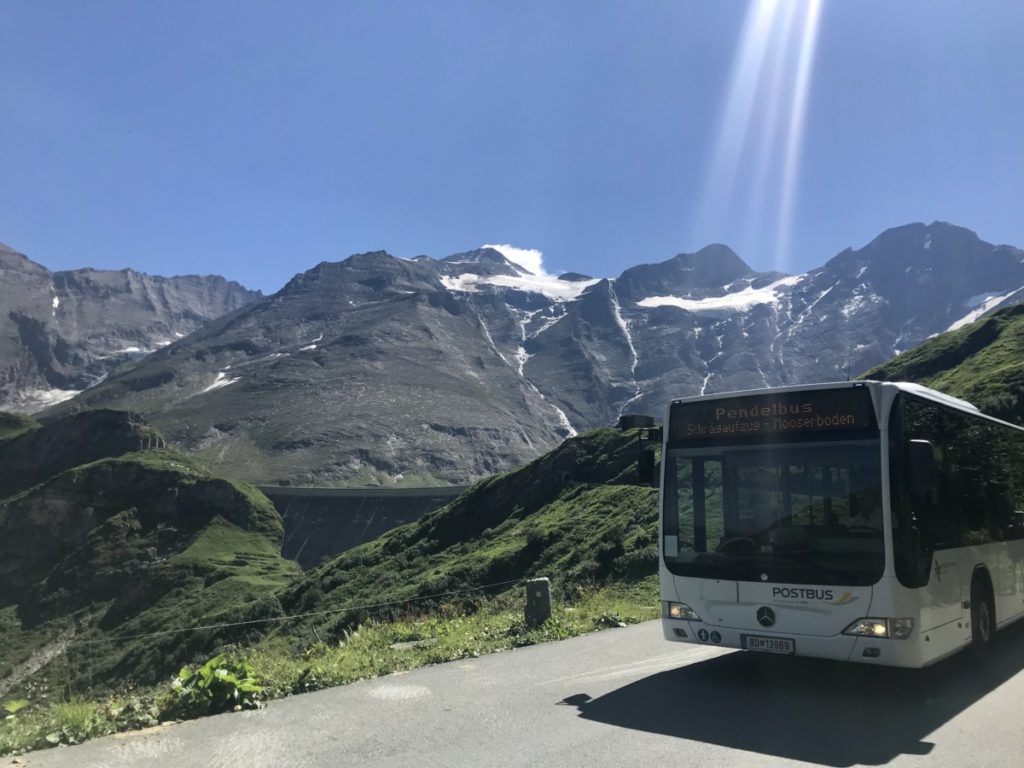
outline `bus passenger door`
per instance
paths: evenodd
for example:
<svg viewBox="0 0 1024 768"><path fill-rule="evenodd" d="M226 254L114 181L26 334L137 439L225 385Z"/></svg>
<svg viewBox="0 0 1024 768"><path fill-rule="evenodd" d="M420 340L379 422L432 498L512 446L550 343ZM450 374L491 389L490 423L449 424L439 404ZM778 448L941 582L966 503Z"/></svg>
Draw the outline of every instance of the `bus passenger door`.
<svg viewBox="0 0 1024 768"><path fill-rule="evenodd" d="M916 484L909 496L913 559L916 564L915 571L923 577L925 567L930 568L926 578L920 578L921 606L920 620L922 631L928 631L962 618L962 590L957 547L962 546L963 533L960 519L959 496L950 486L949 471L935 471L933 482ZM932 445L917 440L930 450ZM916 471L915 474L933 474Z"/></svg>
<svg viewBox="0 0 1024 768"><path fill-rule="evenodd" d="M936 550L932 557L931 570L927 586L922 590L925 598L921 604L921 627L924 632L962 618L962 589L957 554L955 550Z"/></svg>

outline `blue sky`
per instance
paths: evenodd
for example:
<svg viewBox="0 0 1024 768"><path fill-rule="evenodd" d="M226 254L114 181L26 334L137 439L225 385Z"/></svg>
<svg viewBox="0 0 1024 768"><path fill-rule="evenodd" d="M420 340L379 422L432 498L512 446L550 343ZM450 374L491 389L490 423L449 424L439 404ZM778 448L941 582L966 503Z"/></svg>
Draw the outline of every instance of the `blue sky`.
<svg viewBox="0 0 1024 768"><path fill-rule="evenodd" d="M128 267L157 274L218 273L268 292L318 262L378 248L400 256L443 256L490 242L543 250L546 269L607 276L713 242L728 243L754 268L803 271L900 223L941 219L972 228L989 241L1024 246L1024 2L840 1L779 3L562 0L551 2L341 0L284 2L6 0L0 7L0 239L51 269Z"/></svg>

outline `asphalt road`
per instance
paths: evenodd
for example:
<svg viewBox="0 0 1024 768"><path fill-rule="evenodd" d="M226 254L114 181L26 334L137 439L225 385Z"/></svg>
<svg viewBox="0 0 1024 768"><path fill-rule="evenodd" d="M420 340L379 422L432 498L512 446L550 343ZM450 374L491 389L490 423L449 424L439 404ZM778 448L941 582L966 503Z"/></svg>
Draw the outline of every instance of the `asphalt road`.
<svg viewBox="0 0 1024 768"><path fill-rule="evenodd" d="M904 671L741 653L664 642L657 622L410 672L278 701L261 711L220 716L23 756L28 766L176 766L255 768L261 766L416 766L724 766L749 768L809 763L830 766L870 765L975 767L1020 765L1024 741L1024 625L1002 633L994 656L979 668L962 655L925 671Z"/></svg>

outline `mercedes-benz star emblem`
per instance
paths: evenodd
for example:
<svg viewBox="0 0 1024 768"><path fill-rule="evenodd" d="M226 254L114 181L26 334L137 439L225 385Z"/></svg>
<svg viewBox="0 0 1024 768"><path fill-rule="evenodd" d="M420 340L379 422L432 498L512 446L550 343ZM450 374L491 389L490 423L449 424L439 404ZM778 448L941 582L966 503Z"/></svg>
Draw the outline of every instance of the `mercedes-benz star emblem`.
<svg viewBox="0 0 1024 768"><path fill-rule="evenodd" d="M768 607L760 607L757 611L756 617L759 624L765 627L769 627L775 624L776 618L774 611Z"/></svg>

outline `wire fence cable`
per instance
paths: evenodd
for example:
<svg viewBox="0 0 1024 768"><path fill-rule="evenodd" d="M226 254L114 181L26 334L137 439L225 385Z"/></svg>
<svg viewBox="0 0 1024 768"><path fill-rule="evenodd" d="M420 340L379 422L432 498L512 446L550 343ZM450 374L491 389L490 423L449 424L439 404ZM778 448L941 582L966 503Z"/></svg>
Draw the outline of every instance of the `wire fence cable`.
<svg viewBox="0 0 1024 768"><path fill-rule="evenodd" d="M521 578L491 584L434 594L425 596L358 606L348 606L283 616L178 628L131 635L116 635L108 637L82 640L73 643L77 645L98 644L149 638L176 634L270 623L280 623L305 618L349 612L371 610L400 605L408 605L420 602L482 591L490 589L524 583L526 579Z"/></svg>

